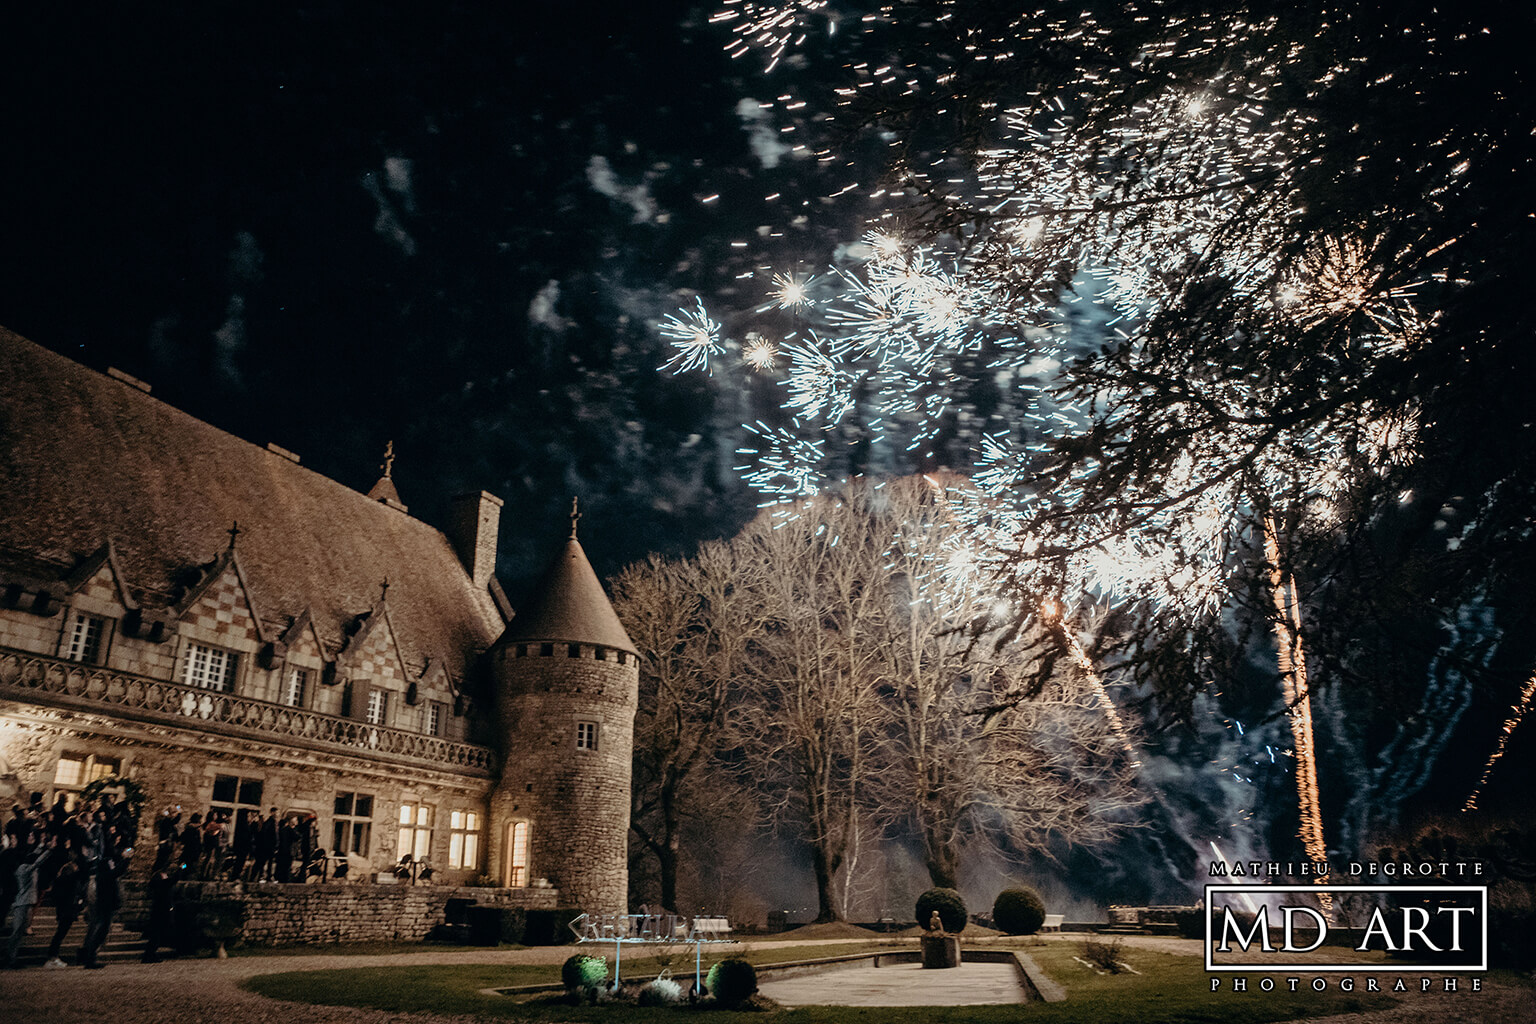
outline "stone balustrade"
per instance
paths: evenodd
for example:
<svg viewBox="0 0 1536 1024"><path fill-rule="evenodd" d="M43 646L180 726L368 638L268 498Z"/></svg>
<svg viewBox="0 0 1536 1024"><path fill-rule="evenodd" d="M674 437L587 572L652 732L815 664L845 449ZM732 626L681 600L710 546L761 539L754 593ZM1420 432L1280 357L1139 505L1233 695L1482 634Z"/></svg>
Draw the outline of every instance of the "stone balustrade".
<svg viewBox="0 0 1536 1024"><path fill-rule="evenodd" d="M128 673L0 647L0 696L225 735L236 735L329 752L361 754L373 759L449 768L457 772L488 778L494 770L494 754L489 748L379 726L235 695L196 688Z"/></svg>

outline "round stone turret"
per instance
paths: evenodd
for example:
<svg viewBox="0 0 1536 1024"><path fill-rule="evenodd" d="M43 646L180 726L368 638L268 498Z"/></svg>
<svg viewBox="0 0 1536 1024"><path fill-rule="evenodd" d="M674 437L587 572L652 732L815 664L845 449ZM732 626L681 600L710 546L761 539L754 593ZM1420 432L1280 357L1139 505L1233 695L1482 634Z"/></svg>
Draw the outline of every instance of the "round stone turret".
<svg viewBox="0 0 1536 1024"><path fill-rule="evenodd" d="M500 724L506 741L503 776L491 802L490 864L497 883L528 886L541 877L561 890L561 905L589 912L624 913L627 909L627 858L633 725L638 702L638 656L575 536L574 524L571 537L544 577L528 607L515 616L493 650Z"/></svg>

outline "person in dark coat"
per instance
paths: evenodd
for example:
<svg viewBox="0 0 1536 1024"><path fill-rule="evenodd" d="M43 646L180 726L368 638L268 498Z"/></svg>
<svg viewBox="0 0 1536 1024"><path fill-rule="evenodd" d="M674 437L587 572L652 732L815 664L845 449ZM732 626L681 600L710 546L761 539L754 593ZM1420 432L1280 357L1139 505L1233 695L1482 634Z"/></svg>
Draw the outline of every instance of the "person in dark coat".
<svg viewBox="0 0 1536 1024"><path fill-rule="evenodd" d="M242 878L246 864L250 857L254 840L254 832L252 820L256 813L249 810L241 810L237 813L233 829L225 874L229 879L237 881Z"/></svg>
<svg viewBox="0 0 1536 1024"><path fill-rule="evenodd" d="M141 961L145 963L157 963L163 960L159 952L160 947L170 944L173 930L173 907L175 878L169 870L162 869L152 874L147 886L149 901L149 920L144 936L147 945Z"/></svg>
<svg viewBox="0 0 1536 1024"><path fill-rule="evenodd" d="M299 851L300 837L292 816L284 817L279 830L276 869L277 882L288 883L291 879L292 864Z"/></svg>
<svg viewBox="0 0 1536 1024"><path fill-rule="evenodd" d="M190 877L196 872L203 852L203 832L200 814L195 813L190 816L189 823L181 833L181 843L182 849L180 867L185 876Z"/></svg>
<svg viewBox="0 0 1536 1024"><path fill-rule="evenodd" d="M85 907L89 880L89 872L79 850L66 841L64 859L59 867L50 890L49 899L55 910L56 927L48 950L46 968L62 968L66 966L60 954L63 941Z"/></svg>
<svg viewBox="0 0 1536 1024"><path fill-rule="evenodd" d="M83 945L79 952L80 963L86 968L95 969L105 966L96 958L109 932L112 920L121 905L120 878L127 871L131 848L121 848L115 827L108 826L103 845L103 854L96 862L94 899L91 904L88 923Z"/></svg>
<svg viewBox="0 0 1536 1024"><path fill-rule="evenodd" d="M254 859L251 874L251 881L261 881L270 880L272 864L278 850L279 831L277 810L274 806L267 817L259 819L255 824L255 835L253 843Z"/></svg>

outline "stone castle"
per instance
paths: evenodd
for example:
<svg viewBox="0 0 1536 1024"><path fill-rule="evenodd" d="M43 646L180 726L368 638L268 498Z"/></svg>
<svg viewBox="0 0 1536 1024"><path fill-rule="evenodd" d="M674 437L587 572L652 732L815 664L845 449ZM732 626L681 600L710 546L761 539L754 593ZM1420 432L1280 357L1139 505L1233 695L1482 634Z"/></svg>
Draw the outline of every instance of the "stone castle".
<svg viewBox="0 0 1536 1024"><path fill-rule="evenodd" d="M379 481L366 496L312 471L286 449L243 441L152 398L147 385L115 370L102 375L0 328L0 802L78 794L98 778L122 779L143 801L142 842L162 808L180 806L185 814L255 809L314 816L331 855L385 874L406 856L431 863L436 882L504 886L515 904L625 912L632 728L637 701L638 657L573 532L527 607L514 612L493 574L502 501L483 492L456 499L446 532L410 516L393 483L389 457Z"/></svg>

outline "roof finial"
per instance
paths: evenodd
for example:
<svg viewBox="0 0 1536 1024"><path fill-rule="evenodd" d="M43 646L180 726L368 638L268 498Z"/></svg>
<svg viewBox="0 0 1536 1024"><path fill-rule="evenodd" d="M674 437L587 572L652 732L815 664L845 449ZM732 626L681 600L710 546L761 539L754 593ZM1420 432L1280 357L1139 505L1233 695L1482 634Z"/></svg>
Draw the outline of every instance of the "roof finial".
<svg viewBox="0 0 1536 1024"><path fill-rule="evenodd" d="M391 585L386 577L381 583L380 603L383 603L387 595L387 592Z"/></svg>
<svg viewBox="0 0 1536 1024"><path fill-rule="evenodd" d="M233 549L235 545L237 536L242 532L238 526L238 520L232 522L232 526L227 532L230 538L229 548Z"/></svg>
<svg viewBox="0 0 1536 1024"><path fill-rule="evenodd" d="M582 515L578 509L578 498L573 496L570 516L571 520L571 528L570 539L575 540L577 537L578 522Z"/></svg>
<svg viewBox="0 0 1536 1024"><path fill-rule="evenodd" d="M388 479L392 478L392 466L395 459L395 455L393 445L393 441L389 440L386 445L384 460L382 467L384 478Z"/></svg>

